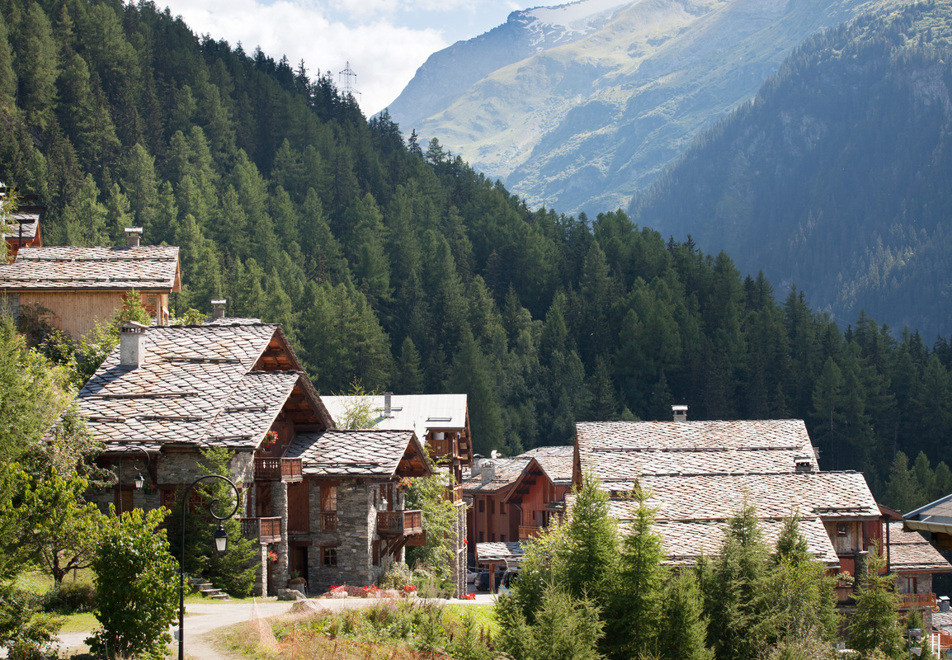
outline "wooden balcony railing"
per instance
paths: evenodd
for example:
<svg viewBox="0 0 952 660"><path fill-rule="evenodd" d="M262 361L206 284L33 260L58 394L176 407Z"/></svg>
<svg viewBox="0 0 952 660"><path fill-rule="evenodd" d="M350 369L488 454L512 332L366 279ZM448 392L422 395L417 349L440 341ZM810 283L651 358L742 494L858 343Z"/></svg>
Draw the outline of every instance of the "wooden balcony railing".
<svg viewBox="0 0 952 660"><path fill-rule="evenodd" d="M267 517L265 518L240 518L242 535L247 538L258 539L259 543L264 544L280 542L282 538L281 517Z"/></svg>
<svg viewBox="0 0 952 660"><path fill-rule="evenodd" d="M444 496L446 500L454 503L461 502L463 494L463 490L461 484L453 487L447 487Z"/></svg>
<svg viewBox="0 0 952 660"><path fill-rule="evenodd" d="M407 536L423 533L422 520L422 511L418 510L407 510L405 511L383 511L377 513L377 531L379 536L384 537L392 537Z"/></svg>
<svg viewBox="0 0 952 660"><path fill-rule="evenodd" d="M912 594L901 594L900 608L931 608L936 606L936 597L935 593L914 593Z"/></svg>
<svg viewBox="0 0 952 660"><path fill-rule="evenodd" d="M254 471L255 481L271 481L298 482L303 479L303 471L302 460L299 458L255 458Z"/></svg>
<svg viewBox="0 0 952 660"><path fill-rule="evenodd" d="M519 540L521 541L529 539L539 535L542 529L541 527L534 525L519 525Z"/></svg>
<svg viewBox="0 0 952 660"><path fill-rule="evenodd" d="M336 532L338 527L338 517L336 511L332 511L328 512L321 512L321 531L326 532Z"/></svg>

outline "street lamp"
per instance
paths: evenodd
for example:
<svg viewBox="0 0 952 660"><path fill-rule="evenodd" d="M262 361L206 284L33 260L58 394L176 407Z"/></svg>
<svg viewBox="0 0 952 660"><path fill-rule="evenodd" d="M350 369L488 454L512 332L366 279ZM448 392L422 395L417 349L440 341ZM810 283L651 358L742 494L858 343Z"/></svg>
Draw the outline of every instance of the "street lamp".
<svg viewBox="0 0 952 660"><path fill-rule="evenodd" d="M123 511L122 490L122 457L119 457L118 464L119 514L121 515ZM147 451L142 447L138 445L127 445L124 451L141 451L145 456L147 460L147 470L150 463L151 457ZM144 487L145 481L144 477L141 475L141 471L136 467L137 474L133 479L133 484L136 490L140 490Z"/></svg>
<svg viewBox="0 0 952 660"><path fill-rule="evenodd" d="M179 647L178 656L179 660L184 660L184 596L185 568L184 564L185 556L185 537L187 506L191 489L199 482L210 479L217 479L227 482L235 492L235 502L234 509L228 514L224 516L217 515L213 510L218 501L217 497L206 505L209 514L218 521L218 528L213 535L216 549L220 554L225 551L227 543L227 534L223 527L223 521L234 516L240 506L240 494L238 488L232 480L224 476L216 474L211 474L199 478L190 484L183 494L180 524L182 525L181 544L179 628Z"/></svg>

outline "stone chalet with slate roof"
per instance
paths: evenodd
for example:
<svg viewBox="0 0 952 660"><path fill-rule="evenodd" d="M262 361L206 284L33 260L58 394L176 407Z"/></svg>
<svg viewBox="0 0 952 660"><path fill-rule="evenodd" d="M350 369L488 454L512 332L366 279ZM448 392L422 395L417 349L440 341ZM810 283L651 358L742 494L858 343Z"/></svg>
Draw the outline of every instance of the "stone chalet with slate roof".
<svg viewBox="0 0 952 660"><path fill-rule="evenodd" d="M368 408L373 418L372 428L379 430L399 430L412 429L424 444L433 460L453 478L447 486L446 498L455 506L455 540L456 558L451 575L458 596L462 596L466 589L466 507L462 494L463 469L473 465L473 450L466 394L428 394L406 395L387 393L379 395L353 396L326 396L321 398L334 419L341 423L356 411Z"/></svg>
<svg viewBox="0 0 952 660"><path fill-rule="evenodd" d="M573 477L577 486L591 473L612 493L611 513L624 527L634 519L637 504L623 496L637 484L650 491L649 505L657 509L655 529L661 534L669 564L694 564L703 555L714 556L721 546L725 522L746 502L754 505L768 544L777 540L784 518L796 513L811 554L833 571L860 571L869 551L884 544L883 517L861 473L820 471L810 439L801 419L745 421L599 422L577 424ZM852 593L849 589L837 589L841 605L849 605Z"/></svg>
<svg viewBox="0 0 952 660"><path fill-rule="evenodd" d="M115 311L123 306L129 290L139 291L144 306L157 325L167 325L169 320L169 293L181 291L181 278L178 247L162 246L142 246L138 244L139 228L128 228L129 245L122 247L21 247L12 263L0 264L0 293L16 318L27 307L36 306L45 313L40 317L76 340L87 333L97 324L111 320Z"/></svg>
<svg viewBox="0 0 952 660"><path fill-rule="evenodd" d="M339 432L278 326L245 320L231 325L220 319L214 325L147 327L130 322L121 328L120 343L81 390L75 401L91 432L106 445L100 460L115 470L119 481L111 491L90 496L104 508L111 503L121 510L174 505L175 493L203 474L198 466L203 448L223 447L233 452L230 476L242 491L242 532L260 543L259 594L287 587L291 571L298 571L314 590L336 583L368 584L385 571L390 560L399 556L405 543L422 534L420 511L402 511L403 498L395 489L401 478L430 473L431 468L414 433L367 431L357 435ZM134 489L134 478L145 471L146 489ZM268 562L269 549L279 558L276 563Z"/></svg>

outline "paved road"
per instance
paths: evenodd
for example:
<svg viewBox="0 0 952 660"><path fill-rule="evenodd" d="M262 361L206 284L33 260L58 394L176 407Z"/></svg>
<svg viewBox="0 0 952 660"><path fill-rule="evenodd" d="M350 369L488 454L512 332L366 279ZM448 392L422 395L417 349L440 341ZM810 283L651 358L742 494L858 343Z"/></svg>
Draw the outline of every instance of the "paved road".
<svg viewBox="0 0 952 660"><path fill-rule="evenodd" d="M223 654L213 647L214 630L252 620L253 608L252 603L202 602L186 604L185 635L185 656L199 660L232 660L232 657ZM334 610L365 607L375 603L377 599L349 598L345 599L314 599L322 607ZM280 615L288 612L295 603L266 600L257 602L258 617L270 617ZM86 650L84 640L91 633L87 632L66 633L59 636L61 650ZM477 594L475 600L470 601L464 600L442 601L457 604L492 604L494 600L493 596L488 594ZM177 631L177 622L173 629Z"/></svg>

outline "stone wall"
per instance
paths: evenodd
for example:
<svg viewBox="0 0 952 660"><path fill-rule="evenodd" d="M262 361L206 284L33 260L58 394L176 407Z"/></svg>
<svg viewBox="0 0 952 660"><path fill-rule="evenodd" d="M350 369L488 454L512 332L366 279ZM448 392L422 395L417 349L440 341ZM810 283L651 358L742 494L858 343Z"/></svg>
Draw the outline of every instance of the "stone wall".
<svg viewBox="0 0 952 660"><path fill-rule="evenodd" d="M363 586L376 583L387 569L387 559L382 557L377 566L373 565L373 543L376 537L376 512L385 508L379 498L376 505L374 495L379 487L379 483L366 480L350 480L337 483L337 530L333 532L322 529L320 507L321 503L320 482L312 481L310 488L310 544L308 552L308 587L310 595L321 593L331 586L344 585ZM324 548L337 548L337 566L324 566Z"/></svg>

